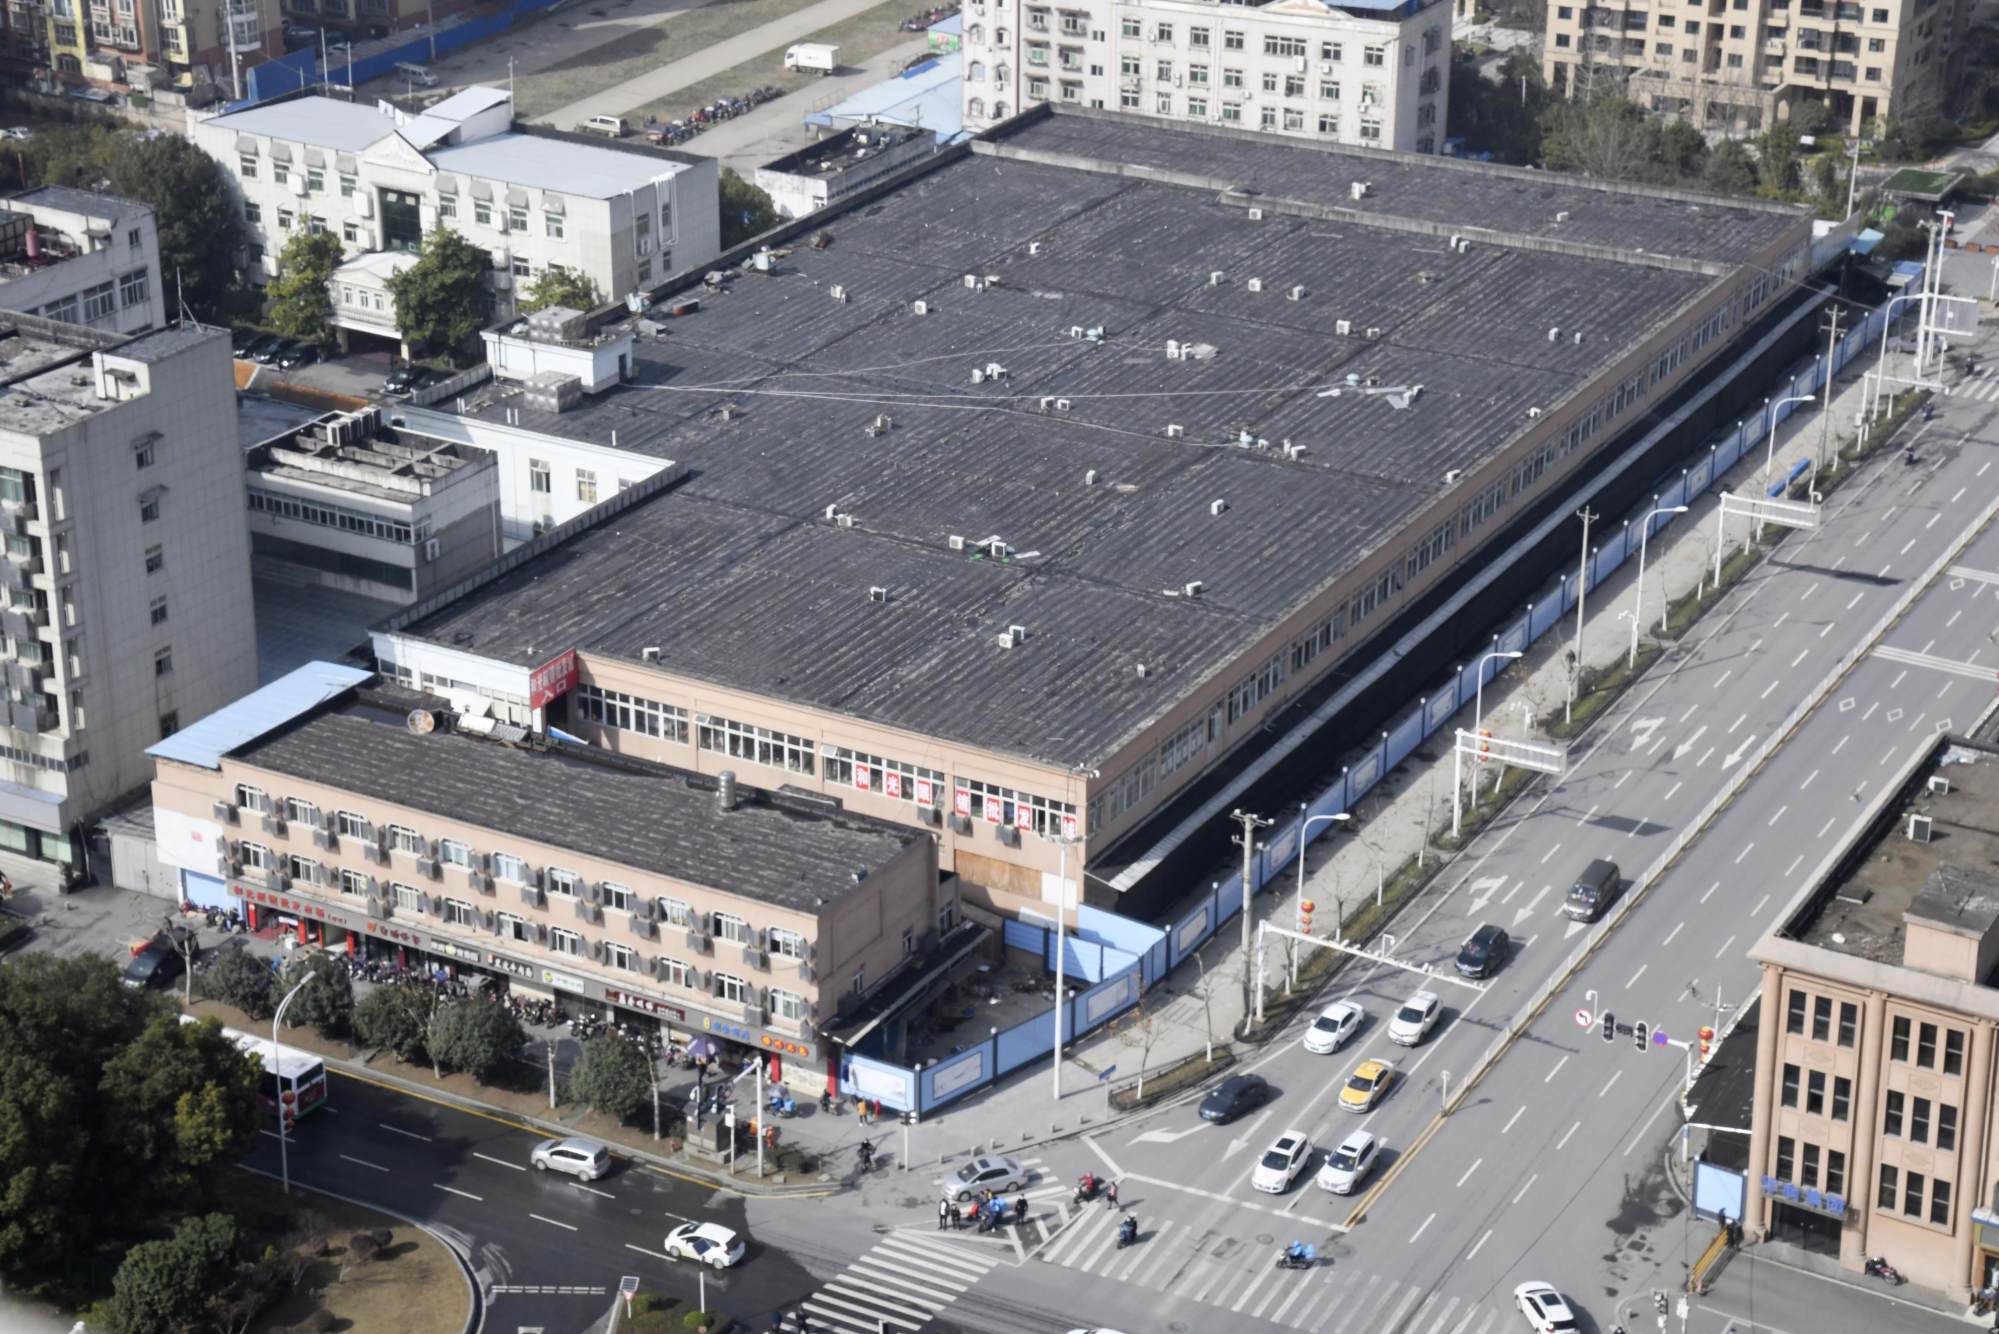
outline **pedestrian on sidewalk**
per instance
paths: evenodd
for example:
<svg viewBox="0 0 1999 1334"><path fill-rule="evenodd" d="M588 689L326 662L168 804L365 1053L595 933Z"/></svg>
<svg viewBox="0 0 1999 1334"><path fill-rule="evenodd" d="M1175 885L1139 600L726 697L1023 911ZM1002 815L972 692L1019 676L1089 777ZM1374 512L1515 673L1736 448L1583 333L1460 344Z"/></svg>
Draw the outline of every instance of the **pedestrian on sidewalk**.
<svg viewBox="0 0 1999 1334"><path fill-rule="evenodd" d="M938 1215L938 1230L945 1230L951 1227L955 1214L948 1199L940 1199Z"/></svg>
<svg viewBox="0 0 1999 1334"><path fill-rule="evenodd" d="M1118 1191L1116 1182L1113 1180L1107 1184L1105 1197L1108 1209L1115 1211L1118 1207Z"/></svg>

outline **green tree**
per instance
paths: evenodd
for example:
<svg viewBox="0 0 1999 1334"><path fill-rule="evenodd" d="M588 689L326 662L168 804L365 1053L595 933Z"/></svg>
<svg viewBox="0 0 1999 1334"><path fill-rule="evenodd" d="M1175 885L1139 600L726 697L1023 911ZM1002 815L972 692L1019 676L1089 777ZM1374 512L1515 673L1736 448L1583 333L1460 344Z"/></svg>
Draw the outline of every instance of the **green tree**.
<svg viewBox="0 0 1999 1334"><path fill-rule="evenodd" d="M246 1154L255 1142L261 1069L226 1036L215 1019L185 1025L172 1013L160 1013L107 1061L97 1087L103 1124L98 1146L143 1172L129 1189L128 1200L173 1202L195 1186L202 1168Z"/></svg>
<svg viewBox="0 0 1999 1334"><path fill-rule="evenodd" d="M270 323L278 333L324 345L333 342L333 308L328 282L342 260L342 245L332 232L303 230L293 233L280 252L277 275L266 284L265 295L270 304Z"/></svg>
<svg viewBox="0 0 1999 1334"><path fill-rule="evenodd" d="M291 1002L285 1017L288 1026L309 1026L323 1036L332 1037L346 1033L354 1013L352 981L345 969L331 956L322 952L294 956L282 976L281 987L286 992L302 983L308 983Z"/></svg>
<svg viewBox="0 0 1999 1334"><path fill-rule="evenodd" d="M568 1091L570 1098L620 1121L632 1115L649 1099L653 1083L651 1062L643 1052L622 1037L606 1035L587 1040L569 1076Z"/></svg>
<svg viewBox="0 0 1999 1334"><path fill-rule="evenodd" d="M1611 91L1576 98L1555 107L1545 121L1542 148L1543 164L1551 170L1576 172L1603 179L1650 179L1659 173L1661 125L1642 108Z"/></svg>
<svg viewBox="0 0 1999 1334"><path fill-rule="evenodd" d="M492 260L487 253L447 227L439 227L426 234L419 260L387 280L394 296L399 330L412 343L449 355L456 365L464 365L480 356L480 331L492 322L493 299L488 277Z"/></svg>
<svg viewBox="0 0 1999 1334"><path fill-rule="evenodd" d="M229 950L221 953L198 984L203 995L235 1007L254 1021L269 1018L272 1012L271 988L273 976L268 963L244 950Z"/></svg>
<svg viewBox="0 0 1999 1334"><path fill-rule="evenodd" d="M1703 172L1703 184L1711 191L1724 194L1747 194L1755 188L1757 175L1755 162L1742 144L1733 140L1724 140L1709 153Z"/></svg>
<svg viewBox="0 0 1999 1334"><path fill-rule="evenodd" d="M239 257L246 242L245 228L218 163L189 139L172 133L149 138L126 133L118 136L107 174L112 192L143 201L153 207L159 240L163 284L169 296L180 295L198 318L220 320L235 307Z"/></svg>
<svg viewBox="0 0 1999 1334"><path fill-rule="evenodd" d="M463 1003L442 1008L432 1023L429 1038L435 1059L445 1068L465 1072L484 1082L520 1051L528 1038L519 1022L501 1005Z"/></svg>
<svg viewBox="0 0 1999 1334"><path fill-rule="evenodd" d="M1844 217L1846 186L1844 165L1839 156L1827 152L1816 160L1813 171L1813 189L1822 206L1822 211L1829 216Z"/></svg>
<svg viewBox="0 0 1999 1334"><path fill-rule="evenodd" d="M1660 127L1658 142L1663 181L1668 184L1699 180L1702 175L1709 151L1706 139L1699 129L1685 121L1673 120Z"/></svg>
<svg viewBox="0 0 1999 1334"><path fill-rule="evenodd" d="M1463 139L1467 154L1489 153L1500 162L1523 166L1538 161L1543 134L1542 120L1551 110L1550 98L1536 61L1517 51L1507 58L1496 81L1485 77L1473 60L1453 61L1450 75L1449 134Z"/></svg>
<svg viewBox="0 0 1999 1334"><path fill-rule="evenodd" d="M1809 97L1803 97L1791 103L1788 125L1793 136L1815 136L1826 131L1832 122L1832 113L1823 100Z"/></svg>
<svg viewBox="0 0 1999 1334"><path fill-rule="evenodd" d="M1787 197L1797 188L1799 147L1796 134L1788 126L1778 125L1765 130L1756 141L1757 172L1760 189L1765 195L1775 198Z"/></svg>
<svg viewBox="0 0 1999 1334"><path fill-rule="evenodd" d="M114 1277L110 1313L119 1334L173 1334L194 1322L204 1311L209 1290L228 1277L239 1232L234 1219L222 1213L184 1219L170 1240L142 1242L128 1253Z"/></svg>
<svg viewBox="0 0 1999 1334"><path fill-rule="evenodd" d="M722 249L726 250L771 228L779 220L776 208L768 193L748 182L732 169L721 170L718 185L721 240Z"/></svg>
<svg viewBox="0 0 1999 1334"><path fill-rule="evenodd" d="M380 986L369 991L356 1006L352 1020L355 1037L362 1046L390 1051L405 1061L416 1061L424 1056L428 1014L421 997L411 989L397 986Z"/></svg>
<svg viewBox="0 0 1999 1334"><path fill-rule="evenodd" d="M588 276L559 265L549 265L532 283L519 306L521 313L529 313L549 307L558 306L588 311L601 304L603 299Z"/></svg>

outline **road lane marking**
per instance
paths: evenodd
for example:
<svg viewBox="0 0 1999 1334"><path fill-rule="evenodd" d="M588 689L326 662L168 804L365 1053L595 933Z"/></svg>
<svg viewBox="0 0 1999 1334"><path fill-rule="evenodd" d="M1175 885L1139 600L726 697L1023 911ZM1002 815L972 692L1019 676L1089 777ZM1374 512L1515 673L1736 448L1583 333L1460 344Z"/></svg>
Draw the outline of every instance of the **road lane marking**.
<svg viewBox="0 0 1999 1334"><path fill-rule="evenodd" d="M524 1165L519 1164L496 1158L475 1151L472 1156L491 1163L519 1171L527 1170Z"/></svg>
<svg viewBox="0 0 1999 1334"><path fill-rule="evenodd" d="M1618 779L1613 786L1613 790L1618 790L1629 780L1632 770L1626 770Z"/></svg>
<svg viewBox="0 0 1999 1334"><path fill-rule="evenodd" d="M1541 860L1541 864L1546 864L1559 850L1562 845L1560 842L1556 842L1547 851Z"/></svg>
<svg viewBox="0 0 1999 1334"><path fill-rule="evenodd" d="M1865 593L1857 592L1846 606L1845 610L1851 611L1862 599Z"/></svg>
<svg viewBox="0 0 1999 1334"><path fill-rule="evenodd" d="M1773 624L1773 628L1780 627L1787 620L1790 613L1786 611L1777 618Z"/></svg>
<svg viewBox="0 0 1999 1334"><path fill-rule="evenodd" d="M1704 766L1708 759L1712 757L1718 747L1710 746L1696 763L1696 767Z"/></svg>
<svg viewBox="0 0 1999 1334"><path fill-rule="evenodd" d="M1721 881L1717 880L1700 896L1699 903L1704 904L1713 893L1719 889Z"/></svg>
<svg viewBox="0 0 1999 1334"><path fill-rule="evenodd" d="M405 1130L383 1123L378 1123L379 1128L420 1141L428 1143L433 1142L431 1137Z"/></svg>
<svg viewBox="0 0 1999 1334"><path fill-rule="evenodd" d="M574 1232L579 1230L576 1226L565 1223L536 1214L531 1213L527 1216L536 1220Z"/></svg>
<svg viewBox="0 0 1999 1334"><path fill-rule="evenodd" d="M1634 986L1642 976L1649 966L1649 964L1641 964L1637 971L1633 974L1625 986L1627 990Z"/></svg>
<svg viewBox="0 0 1999 1334"><path fill-rule="evenodd" d="M1581 1123L1578 1119L1569 1129L1558 1142L1556 1146L1557 1152L1565 1147L1567 1142L1580 1127Z"/></svg>
<svg viewBox="0 0 1999 1334"><path fill-rule="evenodd" d="M1565 1064L1569 1057L1565 1053L1544 1078L1544 1084L1551 1082L1556 1075Z"/></svg>
<svg viewBox="0 0 1999 1334"><path fill-rule="evenodd" d="M610 1193L579 1182L577 1182L577 1188L608 1199L614 1199L617 1197Z"/></svg>
<svg viewBox="0 0 1999 1334"><path fill-rule="evenodd" d="M339 1154L338 1157L345 1161L373 1169L379 1172L387 1173L389 1168L344 1154Z"/></svg>
<svg viewBox="0 0 1999 1334"><path fill-rule="evenodd" d="M1586 824L1596 813L1600 806L1592 806L1583 816L1575 822L1579 826Z"/></svg>
<svg viewBox="0 0 1999 1334"><path fill-rule="evenodd" d="M1821 630L1817 637L1822 638L1826 637L1838 622L1835 620L1829 620Z"/></svg>
<svg viewBox="0 0 1999 1334"><path fill-rule="evenodd" d="M1767 699L1774 691L1780 683L1778 679L1773 679L1767 684L1765 689L1759 697L1759 699Z"/></svg>
<svg viewBox="0 0 1999 1334"><path fill-rule="evenodd" d="M1787 803L1779 809L1769 820L1766 824L1766 827L1773 827L1789 809Z"/></svg>
<svg viewBox="0 0 1999 1334"><path fill-rule="evenodd" d="M1621 1077L1622 1069L1618 1068L1613 1074L1608 1082L1603 1087L1597 1096L1600 1098L1604 1097Z"/></svg>
<svg viewBox="0 0 1999 1334"><path fill-rule="evenodd" d="M1783 874L1785 879L1793 874L1803 859L1804 854L1800 852L1788 866Z"/></svg>
<svg viewBox="0 0 1999 1334"><path fill-rule="evenodd" d="M483 1202L483 1197L440 1183L433 1183L438 1189L478 1202Z"/></svg>
<svg viewBox="0 0 1999 1334"><path fill-rule="evenodd" d="M1683 780L1675 782L1661 801L1669 801L1677 792L1683 784Z"/></svg>
<svg viewBox="0 0 1999 1334"><path fill-rule="evenodd" d="M1526 1109L1523 1103L1507 1121L1501 1132L1502 1135L1508 1133Z"/></svg>
<svg viewBox="0 0 1999 1334"><path fill-rule="evenodd" d="M1755 843L1752 841L1745 845L1735 860L1734 864L1740 864L1754 847Z"/></svg>
<svg viewBox="0 0 1999 1334"><path fill-rule="evenodd" d="M1669 1107L1677 1104L1677 1097L1670 1097L1658 1105L1652 1114L1640 1128L1625 1150L1623 1156L1628 1156L1647 1136L1660 1115Z"/></svg>
<svg viewBox="0 0 1999 1334"><path fill-rule="evenodd" d="M1759 915L1770 899L1770 894L1766 893L1758 902L1752 910L1751 917L1759 916Z"/></svg>
<svg viewBox="0 0 1999 1334"><path fill-rule="evenodd" d="M1670 945L1672 941L1679 933L1684 926L1684 920L1674 926L1673 931L1663 940L1662 945Z"/></svg>
<svg viewBox="0 0 1999 1334"><path fill-rule="evenodd" d="M626 1242L624 1248L665 1261L670 1261L670 1257L660 1252L650 1250Z"/></svg>
<svg viewBox="0 0 1999 1334"><path fill-rule="evenodd" d="M1800 651L1798 655L1791 662L1790 667L1794 669L1808 656L1810 652L1809 647Z"/></svg>
<svg viewBox="0 0 1999 1334"><path fill-rule="evenodd" d="M1409 1244L1413 1245L1420 1237L1434 1219L1436 1215L1433 1211L1419 1226L1409 1239Z"/></svg>
<svg viewBox="0 0 1999 1334"><path fill-rule="evenodd" d="M1460 1190L1482 1163L1482 1156L1466 1169L1456 1184Z"/></svg>
<svg viewBox="0 0 1999 1334"><path fill-rule="evenodd" d="M1524 1197L1528 1190L1538 1179L1538 1173L1530 1176L1526 1183L1524 1183L1519 1192L1513 1197L1512 1204L1517 1206Z"/></svg>
<svg viewBox="0 0 1999 1334"><path fill-rule="evenodd" d="M1747 719L1748 714L1744 711L1727 730L1727 735L1733 735Z"/></svg>
<svg viewBox="0 0 1999 1334"><path fill-rule="evenodd" d="M1478 1252L1493 1233L1493 1229L1488 1229L1479 1239L1465 1256L1465 1260L1468 1261L1475 1257Z"/></svg>
<svg viewBox="0 0 1999 1334"><path fill-rule="evenodd" d="M1809 788L1809 787L1819 774L1821 770L1815 769L1803 780L1798 791L1802 792Z"/></svg>
<svg viewBox="0 0 1999 1334"><path fill-rule="evenodd" d="M1676 722L1683 723L1693 716L1694 713L1698 711L1701 706L1698 702L1689 707L1680 717Z"/></svg>
<svg viewBox="0 0 1999 1334"><path fill-rule="evenodd" d="M1721 959L1726 953L1736 938L1732 933L1714 955L1716 959Z"/></svg>

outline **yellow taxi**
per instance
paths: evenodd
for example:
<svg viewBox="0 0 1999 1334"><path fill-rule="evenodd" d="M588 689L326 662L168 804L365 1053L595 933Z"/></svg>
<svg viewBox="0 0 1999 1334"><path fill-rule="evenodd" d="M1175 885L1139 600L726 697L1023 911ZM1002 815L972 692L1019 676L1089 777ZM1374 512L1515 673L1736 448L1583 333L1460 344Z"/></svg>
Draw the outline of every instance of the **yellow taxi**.
<svg viewBox="0 0 1999 1334"><path fill-rule="evenodd" d="M1391 1083L1395 1075L1395 1068L1392 1063L1379 1059L1367 1059L1354 1069L1339 1095L1339 1106L1345 1110L1355 1112L1366 1112L1374 1106Z"/></svg>

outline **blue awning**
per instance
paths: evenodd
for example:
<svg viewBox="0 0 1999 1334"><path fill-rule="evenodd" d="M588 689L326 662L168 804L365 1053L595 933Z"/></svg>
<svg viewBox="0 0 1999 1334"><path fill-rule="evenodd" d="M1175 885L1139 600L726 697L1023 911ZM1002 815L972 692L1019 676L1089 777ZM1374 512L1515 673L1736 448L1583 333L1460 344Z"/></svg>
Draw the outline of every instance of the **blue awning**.
<svg viewBox="0 0 1999 1334"><path fill-rule="evenodd" d="M216 770L222 756L302 716L373 676L370 670L320 661L304 665L147 748L147 755Z"/></svg>

